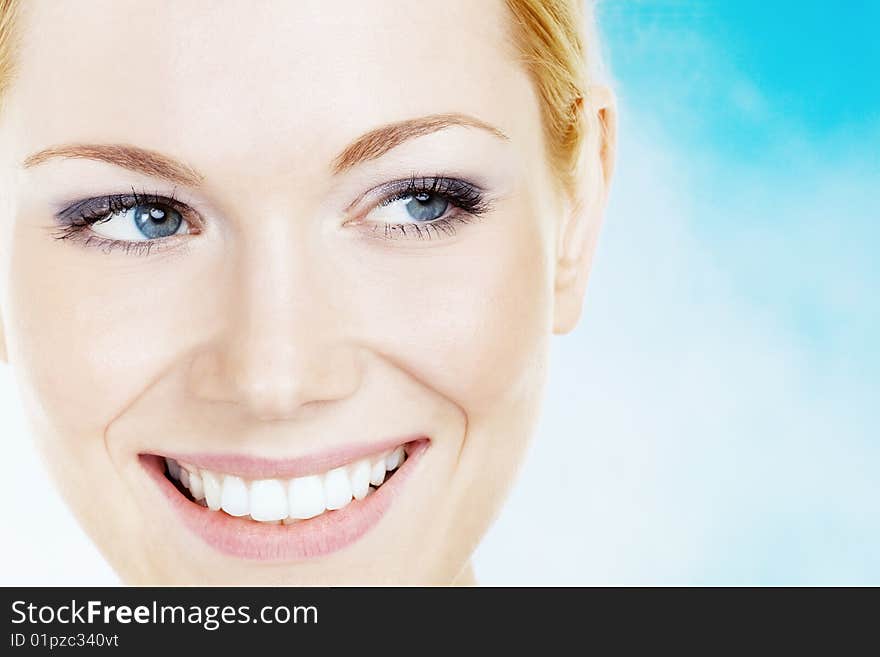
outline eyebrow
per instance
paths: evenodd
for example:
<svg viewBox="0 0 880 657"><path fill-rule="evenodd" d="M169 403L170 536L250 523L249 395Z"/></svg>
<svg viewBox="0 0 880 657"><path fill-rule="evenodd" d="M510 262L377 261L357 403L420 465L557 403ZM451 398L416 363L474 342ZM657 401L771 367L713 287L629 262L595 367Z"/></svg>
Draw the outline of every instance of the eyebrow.
<svg viewBox="0 0 880 657"><path fill-rule="evenodd" d="M499 129L472 116L458 113L446 113L426 116L388 124L365 133L342 151L333 161L333 170L335 174L341 173L361 163L378 158L405 141L455 126L459 126L480 129L488 132L500 139L508 141L509 137Z"/></svg>
<svg viewBox="0 0 880 657"><path fill-rule="evenodd" d="M28 156L22 164L26 168L57 158L87 159L101 161L179 184L190 186L198 186L205 178L193 168L158 152L129 145L119 144L102 145L98 144L68 144L48 148Z"/></svg>
<svg viewBox="0 0 880 657"><path fill-rule="evenodd" d="M25 169L57 158L68 159L89 159L103 162L186 186L199 186L204 180L204 176L190 166L156 151L125 144L65 144L44 149L28 156L23 162ZM509 137L499 129L472 116L456 113L430 115L388 124L367 132L358 138L333 159L333 173L339 174L361 163L378 158L406 141L455 126L475 128L485 131L500 139L507 141Z"/></svg>

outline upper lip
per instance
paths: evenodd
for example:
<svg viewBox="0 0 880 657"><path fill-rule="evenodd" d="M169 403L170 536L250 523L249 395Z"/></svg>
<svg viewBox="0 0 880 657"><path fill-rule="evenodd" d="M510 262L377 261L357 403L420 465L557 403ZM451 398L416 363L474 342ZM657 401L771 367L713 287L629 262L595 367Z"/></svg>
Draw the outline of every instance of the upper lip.
<svg viewBox="0 0 880 657"><path fill-rule="evenodd" d="M203 469L235 475L248 479L292 478L323 473L330 470L419 439L427 439L423 434L392 438L376 442L345 445L306 455L279 459L238 453L180 452L164 452L155 454Z"/></svg>

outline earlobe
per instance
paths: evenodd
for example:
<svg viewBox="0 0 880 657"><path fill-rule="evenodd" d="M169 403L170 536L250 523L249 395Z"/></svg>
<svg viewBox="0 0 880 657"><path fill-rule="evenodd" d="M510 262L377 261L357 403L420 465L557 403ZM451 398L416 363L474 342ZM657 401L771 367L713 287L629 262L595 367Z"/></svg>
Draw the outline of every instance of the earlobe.
<svg viewBox="0 0 880 657"><path fill-rule="evenodd" d="M614 166L616 139L616 116L614 95L608 87L590 87L583 111L590 113L585 122L586 135L578 168L577 183L573 201L569 205L558 237L553 332L559 334L570 332L577 324L581 314L588 280L602 222L606 201Z"/></svg>
<svg viewBox="0 0 880 657"><path fill-rule="evenodd" d="M570 217L566 224L557 261L553 333L564 334L574 330L580 318L588 279L598 234L600 217L593 217L588 207L574 207L570 212Z"/></svg>

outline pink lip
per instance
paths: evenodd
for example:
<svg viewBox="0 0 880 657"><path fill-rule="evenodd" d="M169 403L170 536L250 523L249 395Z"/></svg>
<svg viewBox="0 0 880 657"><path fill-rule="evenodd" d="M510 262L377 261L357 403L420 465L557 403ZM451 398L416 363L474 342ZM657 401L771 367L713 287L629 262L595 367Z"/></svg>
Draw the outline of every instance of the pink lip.
<svg viewBox="0 0 880 657"><path fill-rule="evenodd" d="M412 472L420 457L428 447L428 439L419 439L406 444L407 460L380 488L362 500L353 500L343 509L326 512L318 516L289 525L272 525L230 516L220 511L212 511L187 499L164 474L163 456L142 454L138 457L145 469L171 504L185 525L205 542L220 552L240 558L257 560L290 561L303 560L335 552L356 541L379 521ZM240 462L254 462L248 458L243 458Z"/></svg>
<svg viewBox="0 0 880 657"><path fill-rule="evenodd" d="M320 453L288 459L275 459L236 454L206 453L162 453L166 457L201 468L235 475L249 479L274 478L292 478L321 473L367 456L371 456L423 438L423 436L405 436L374 443L338 447Z"/></svg>

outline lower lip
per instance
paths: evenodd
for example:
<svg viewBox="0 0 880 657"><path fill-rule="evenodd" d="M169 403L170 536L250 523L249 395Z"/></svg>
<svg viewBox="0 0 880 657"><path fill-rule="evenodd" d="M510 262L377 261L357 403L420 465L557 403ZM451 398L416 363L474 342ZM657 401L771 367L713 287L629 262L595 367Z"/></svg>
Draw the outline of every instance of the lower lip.
<svg viewBox="0 0 880 657"><path fill-rule="evenodd" d="M205 542L219 552L239 558L263 561L298 561L322 556L339 550L355 542L379 522L409 477L428 444L427 438L406 444L407 458L389 479L363 500L352 500L346 507L288 525L265 524L242 518L233 517L221 511L213 511L186 498L165 475L162 457L155 455L139 455L140 461L185 525Z"/></svg>

